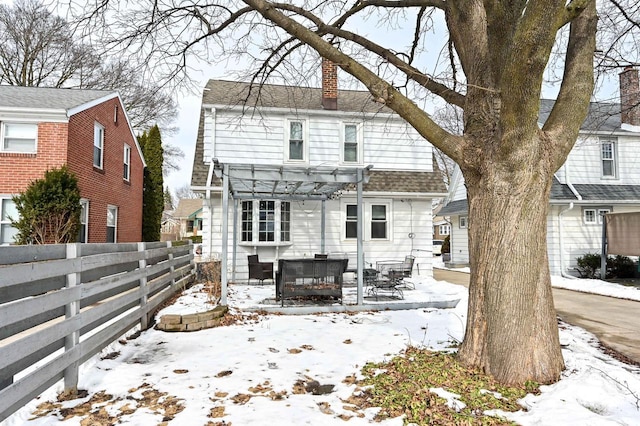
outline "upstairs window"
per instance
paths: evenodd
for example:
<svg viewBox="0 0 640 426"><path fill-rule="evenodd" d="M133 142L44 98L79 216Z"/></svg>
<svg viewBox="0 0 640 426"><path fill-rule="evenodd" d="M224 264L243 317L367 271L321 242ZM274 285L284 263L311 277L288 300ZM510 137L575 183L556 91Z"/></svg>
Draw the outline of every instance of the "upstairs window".
<svg viewBox="0 0 640 426"><path fill-rule="evenodd" d="M617 161L616 144L614 139L601 139L600 141L601 151L602 178L617 178Z"/></svg>
<svg viewBox="0 0 640 426"><path fill-rule="evenodd" d="M360 163L360 156L358 128L357 124L344 124L343 157L343 161L346 163Z"/></svg>
<svg viewBox="0 0 640 426"><path fill-rule="evenodd" d="M125 144L124 146L123 167L123 179L127 181L131 180L130 179L130 165L131 149L129 145Z"/></svg>
<svg viewBox="0 0 640 426"><path fill-rule="evenodd" d="M468 217L466 216L460 216L459 219L459 228L464 229L468 227Z"/></svg>
<svg viewBox="0 0 640 426"><path fill-rule="evenodd" d="M5 152L28 153L37 153L37 132L38 128L37 124L31 123L16 123L2 122L0 125L0 137L1 141L0 146L0 150Z"/></svg>
<svg viewBox="0 0 640 426"><path fill-rule="evenodd" d="M291 161L305 161L305 151L306 149L304 139L304 122L299 120L291 120L287 123L289 124L288 135L287 159Z"/></svg>
<svg viewBox="0 0 640 426"><path fill-rule="evenodd" d="M94 167L101 169L103 168L103 161L104 139L104 127L96 122L94 125L94 142L93 159L93 163Z"/></svg>

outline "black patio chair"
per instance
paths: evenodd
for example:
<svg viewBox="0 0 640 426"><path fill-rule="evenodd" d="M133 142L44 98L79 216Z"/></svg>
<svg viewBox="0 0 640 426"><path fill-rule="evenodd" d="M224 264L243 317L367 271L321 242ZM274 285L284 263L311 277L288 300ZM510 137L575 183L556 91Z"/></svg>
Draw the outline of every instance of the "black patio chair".
<svg viewBox="0 0 640 426"><path fill-rule="evenodd" d="M258 255L248 255L249 276L249 280L254 279L259 280L262 285L265 279L272 280L274 279L273 275L273 271L274 271L272 262L260 262Z"/></svg>

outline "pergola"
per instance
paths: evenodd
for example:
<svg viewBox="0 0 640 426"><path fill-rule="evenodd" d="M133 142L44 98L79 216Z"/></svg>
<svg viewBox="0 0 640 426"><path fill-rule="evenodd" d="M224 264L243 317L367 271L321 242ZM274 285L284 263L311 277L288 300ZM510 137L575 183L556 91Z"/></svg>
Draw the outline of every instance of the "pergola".
<svg viewBox="0 0 640 426"><path fill-rule="evenodd" d="M368 182L371 165L359 168L284 165L266 165L227 163L220 163L217 159L213 159L212 170L216 177L222 181L222 241L228 241L229 227L229 196L233 199L233 246L232 258L234 276L236 268L237 244L238 201L243 200L268 199L279 200L310 200L321 201L321 251L325 252L326 200L336 198L342 191L357 189L357 305L363 305L363 276L364 262L363 239L364 232L362 199L363 195L363 185ZM228 264L228 244L223 243L221 257L221 304L227 305L227 293L228 277L226 265Z"/></svg>

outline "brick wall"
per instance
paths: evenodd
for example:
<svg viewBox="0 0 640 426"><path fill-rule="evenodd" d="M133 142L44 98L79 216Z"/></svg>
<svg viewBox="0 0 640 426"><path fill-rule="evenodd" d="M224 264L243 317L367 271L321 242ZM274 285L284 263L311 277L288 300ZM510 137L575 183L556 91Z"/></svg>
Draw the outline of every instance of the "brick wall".
<svg viewBox="0 0 640 426"><path fill-rule="evenodd" d="M632 67L626 67L623 72L619 74L620 85L621 107L621 122L629 125L640 126L640 88L639 71Z"/></svg>
<svg viewBox="0 0 640 426"><path fill-rule="evenodd" d="M37 154L15 153L0 153L0 194L14 195L23 192L33 180L41 178L47 170L62 166L66 161L66 144L68 127L67 123L38 123L38 130Z"/></svg>
<svg viewBox="0 0 640 426"><path fill-rule="evenodd" d="M322 59L322 102L323 108L330 110L337 110L338 86L337 71L337 67L335 63L326 59Z"/></svg>
<svg viewBox="0 0 640 426"><path fill-rule="evenodd" d="M113 99L71 116L69 124L68 166L79 177L81 196L89 200L89 216L88 243L106 242L106 229L107 205L118 207L117 242L141 242L142 219L143 165L123 112L123 108L118 99ZM104 127L104 151L103 166L101 170L93 167L93 142L95 121ZM131 174L129 183L123 179L123 159L125 142L131 147Z"/></svg>

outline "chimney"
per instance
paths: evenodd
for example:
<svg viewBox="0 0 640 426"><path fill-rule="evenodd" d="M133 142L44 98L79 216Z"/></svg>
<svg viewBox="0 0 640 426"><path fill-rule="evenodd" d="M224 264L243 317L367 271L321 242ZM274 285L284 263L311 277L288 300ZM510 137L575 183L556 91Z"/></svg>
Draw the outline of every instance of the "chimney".
<svg viewBox="0 0 640 426"><path fill-rule="evenodd" d="M322 58L322 105L325 110L337 110L338 91L337 68L336 64L329 60Z"/></svg>
<svg viewBox="0 0 640 426"><path fill-rule="evenodd" d="M634 126L640 126L640 88L639 71L631 66L627 66L619 75L621 111L621 123Z"/></svg>

